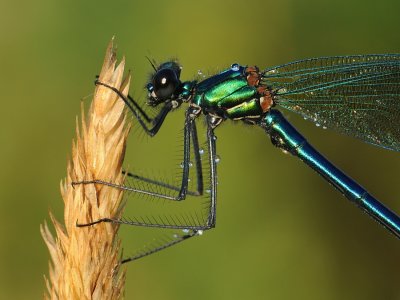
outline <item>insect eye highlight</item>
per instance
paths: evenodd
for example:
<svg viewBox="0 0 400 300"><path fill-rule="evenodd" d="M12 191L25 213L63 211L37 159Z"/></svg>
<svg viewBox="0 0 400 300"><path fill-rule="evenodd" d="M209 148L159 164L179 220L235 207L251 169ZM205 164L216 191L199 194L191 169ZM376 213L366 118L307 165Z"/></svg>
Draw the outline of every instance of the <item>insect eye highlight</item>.
<svg viewBox="0 0 400 300"><path fill-rule="evenodd" d="M155 94L159 100L166 100L171 98L179 85L180 81L175 71L170 68L166 68L158 71L153 78L152 83L154 90Z"/></svg>

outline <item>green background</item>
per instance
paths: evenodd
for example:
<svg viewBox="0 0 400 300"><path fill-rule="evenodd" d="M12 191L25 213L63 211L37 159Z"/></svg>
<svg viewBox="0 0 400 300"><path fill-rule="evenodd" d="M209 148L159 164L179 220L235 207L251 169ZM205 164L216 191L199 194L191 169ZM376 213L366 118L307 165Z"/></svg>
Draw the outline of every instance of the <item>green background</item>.
<svg viewBox="0 0 400 300"><path fill-rule="evenodd" d="M0 177L0 299L40 299L44 290L43 274L48 274L48 252L39 233L39 225L48 219L49 207L61 220L63 207L59 191L59 181L63 178L75 128L75 118L80 112L80 99L92 92L94 75L98 74L108 42L115 34L120 56L127 55L127 67L133 71L132 94L138 97L146 95L142 90L150 70L146 54L160 61L176 56L184 66L182 79L192 79L199 69L209 74L225 68L234 62L265 67L303 58L334 55L400 52L400 2L396 0L366 1L337 0L223 1L49 1L1 1L0 6L1 60ZM336 191L302 163L274 148L262 130L227 122L216 131L218 138L217 150L222 159L218 167L219 180L217 228L204 235L158 254L128 265L126 299L400 299L398 271L400 267L400 242L349 203ZM399 172L400 162L399 155L326 130L322 130L296 116L284 112L320 151L395 210L400 212ZM177 113L168 117L167 123L154 145L146 138L136 139L132 136L128 146L129 166L136 166L135 158L141 161L142 166L157 170L152 157L163 158L164 148L172 147L179 154L179 146L170 146L177 140L182 124L182 115ZM126 254L135 240L128 229L122 232ZM170 128L178 129L170 137ZM136 142L139 146L137 152L133 151Z"/></svg>

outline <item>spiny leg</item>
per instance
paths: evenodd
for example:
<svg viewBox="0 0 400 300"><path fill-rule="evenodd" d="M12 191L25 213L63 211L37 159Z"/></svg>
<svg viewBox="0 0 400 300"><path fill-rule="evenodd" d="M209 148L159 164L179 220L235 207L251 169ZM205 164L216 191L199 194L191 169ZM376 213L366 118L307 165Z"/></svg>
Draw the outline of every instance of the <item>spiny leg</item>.
<svg viewBox="0 0 400 300"><path fill-rule="evenodd" d="M129 262L142 258L160 251L168 248L184 241L194 236L198 235L202 235L202 231L200 230L195 230L187 234L180 236L180 237L159 246L140 253L134 256L122 259L120 262L120 264L128 263Z"/></svg>
<svg viewBox="0 0 400 300"><path fill-rule="evenodd" d="M189 233L178 237L174 240L163 245L130 258L125 259L120 263L125 263L154 253L169 247L196 235L200 235L203 231L213 228L215 224L216 196L216 169L215 138L212 127L210 122L208 122L207 137L209 153L211 188L211 200L210 209L206 224L198 226L178 225L152 224L141 222L129 222L121 220L106 218L87 224L76 224L80 227L88 226L103 222L107 222L140 226L163 228L169 228L191 230ZM194 119L195 112L188 108L185 119L183 175L179 195L172 200L184 200L187 194L191 194L188 190L188 182L190 155L190 136L192 136L192 140L195 158L197 183L197 195L203 195L203 177L201 165L199 144ZM116 89L105 84L101 84L110 88L120 96L143 128L145 132L152 136L156 134L164 121L166 116L172 107L166 104L158 115L152 120L146 114L132 98L128 96L129 101ZM114 187L146 194L152 195L157 197L169 199L167 195L122 186L97 180L90 182L80 182L83 183L99 183ZM140 177L143 181L147 181L174 190L178 190L178 188L148 178ZM153 127L149 129L140 117L139 112L146 121L152 121ZM138 109L139 113L133 109L132 105ZM138 179L138 175L130 174Z"/></svg>
<svg viewBox="0 0 400 300"><path fill-rule="evenodd" d="M149 117L137 102L129 95L126 97L117 89L114 87L96 80L94 84L104 86L110 89L118 95L124 102L135 118L136 118L143 129L148 135L153 136L158 132L165 119L167 115L172 109L172 105L169 101L162 107L160 111L153 119ZM150 123L152 123L152 127L148 127L143 119Z"/></svg>
<svg viewBox="0 0 400 300"><path fill-rule="evenodd" d="M172 109L172 105L170 103L166 103L157 116L153 119L150 118L136 101L129 95L127 97L114 87L96 80L95 85L102 85L114 91L124 102L146 133L153 137L156 134L163 123L168 112ZM178 198L184 199L186 194L193 195L203 195L203 179L197 132L195 122L192 122L192 126L190 135L192 136L192 140L194 151L196 169L197 187L196 192L191 192L184 188L184 183L185 169L183 176ZM173 190L178 188L168 184L131 173L128 172L127 175L142 181L150 183ZM79 182L83 184L94 183L105 184L107 183L101 180L97 180L96 182ZM149 129L142 119L143 118L148 122L153 122L153 127ZM141 189L132 189L131 191L140 193ZM145 190L143 194L149 194ZM154 194L154 196L160 196L160 194ZM129 189L122 188L125 190L131 190ZM190 163L188 159L186 163Z"/></svg>
<svg viewBox="0 0 400 300"><path fill-rule="evenodd" d="M172 109L172 105L170 103L166 103L157 116L153 119L150 118L136 101L129 95L126 98L120 91L114 87L96 80L95 85L102 85L112 90L121 98L138 121L141 126L148 135L153 136L156 134L163 123L168 112ZM187 190L187 186L188 174L186 180L186 189L184 186L185 177L185 171L184 169L181 187L179 189L179 197L182 201L185 198L186 194L193 195L203 195L203 179L197 132L195 123L192 119L191 129L189 132L190 136L191 134L194 151L196 170L196 178L197 188L195 192L191 192ZM177 190L178 188L165 183L127 172L127 176L146 182L150 183L173 190ZM143 122L142 117L148 122L153 122L153 128L148 128L146 124ZM98 180L95 182L80 182L84 184L93 183L106 184L103 180ZM141 193L140 189L135 189L130 191ZM189 159L185 162L184 158L184 166L189 163ZM149 194L145 190L143 194ZM160 194L154 194L154 196L160 196ZM189 144L189 152L190 150L190 142ZM125 190L130 190L128 189L122 188ZM186 173L188 173L187 169Z"/></svg>
<svg viewBox="0 0 400 300"><path fill-rule="evenodd" d="M203 179L203 175L200 155L200 151L197 132L196 125L193 121L191 134L192 143L194 154L195 165L196 175L196 191L187 191L186 194L193 196L199 196L203 195L204 190ZM127 176L136 180L156 185L160 187L166 188L170 190L179 191L181 190L181 188L158 180L153 179L129 172L123 171Z"/></svg>
<svg viewBox="0 0 400 300"><path fill-rule="evenodd" d="M196 168L197 177L198 181L202 181L202 175L201 166L198 143L197 132L195 128L194 113L195 108L189 108L186 112L185 118L184 131L184 151L182 179L180 188L177 196L172 196L164 194L146 190L131 187L108 182L103 180L98 180L98 179L86 181L73 182L72 185L91 184L101 184L107 186L117 188L126 191L134 192L153 196L169 200L180 201L185 199L188 192L188 188L190 160L190 142L191 136L197 135L194 139L195 150ZM203 183L198 183L198 191L202 192Z"/></svg>
<svg viewBox="0 0 400 300"><path fill-rule="evenodd" d="M122 171L123 174L128 176L128 177L133 179L139 181L143 182L173 191L179 192L180 191L180 187L173 185L163 181L149 178L135 173L124 171ZM201 194L197 191L189 191L188 189L187 195L194 196L201 196Z"/></svg>
<svg viewBox="0 0 400 300"><path fill-rule="evenodd" d="M104 86L110 89L118 95L124 102L133 115L137 120L146 133L153 137L156 134L163 123L167 114L172 108L171 103L166 103L157 116L153 120L148 116L140 106L131 96L125 97L119 90L114 87L96 80L94 84ZM102 180L95 180L75 182L72 183L73 186L81 184L100 184L121 189L122 190L144 194L162 198L172 200L173 200L177 197L173 197L159 193L134 188L120 185ZM153 122L153 127L149 128L142 119L143 118L149 122ZM165 186L167 189L168 187L166 184Z"/></svg>
<svg viewBox="0 0 400 300"><path fill-rule="evenodd" d="M163 228L186 229L190 229L189 233L176 237L174 240L139 254L122 260L121 264L127 263L152 254L170 247L186 240L190 238L198 235L202 235L203 231L211 229L215 227L216 219L216 204L217 182L216 159L216 138L214 134L213 128L209 117L207 120L207 141L209 157L210 173L210 190L211 188L210 197L210 202L209 213L207 219L206 224L197 227L193 226L187 226L181 225L172 227L159 224L159 226L153 226L157 224L151 224L151 226L147 226L143 224L140 226ZM119 220L111 221L108 222L123 224L136 225L140 224L135 224L123 222L119 222Z"/></svg>
<svg viewBox="0 0 400 300"><path fill-rule="evenodd" d="M196 187L196 191L198 195L203 195L204 188L203 181L203 175L202 170L201 157L197 131L196 124L197 123L193 122L192 131L191 133L194 156L196 172L196 181L197 185Z"/></svg>
<svg viewBox="0 0 400 300"><path fill-rule="evenodd" d="M189 230L189 233L177 237L173 240L137 255L122 260L121 264L136 260L138 259L154 253L170 247L190 238L197 235L201 235L204 231L215 227L216 217L216 199L217 185L216 162L216 140L211 123L208 122L207 131L207 142L209 157L208 157L210 168L210 201L209 212L205 224L196 226L190 225L181 225L161 224L120 220L121 219L104 218L94 222L86 224L76 225L82 227L88 226L104 222L147 227L171 229L176 229Z"/></svg>

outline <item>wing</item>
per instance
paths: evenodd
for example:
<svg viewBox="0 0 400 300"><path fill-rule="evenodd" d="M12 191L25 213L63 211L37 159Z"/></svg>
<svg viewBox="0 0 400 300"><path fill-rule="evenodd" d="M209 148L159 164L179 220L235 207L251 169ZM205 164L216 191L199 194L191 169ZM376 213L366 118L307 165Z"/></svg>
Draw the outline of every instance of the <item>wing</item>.
<svg viewBox="0 0 400 300"><path fill-rule="evenodd" d="M360 139L372 144L400 152L400 54L385 54L383 55L365 55L315 58L295 62L268 69L263 72L262 82L272 89L275 101L278 105L295 112L321 126L331 128L337 131Z"/></svg>

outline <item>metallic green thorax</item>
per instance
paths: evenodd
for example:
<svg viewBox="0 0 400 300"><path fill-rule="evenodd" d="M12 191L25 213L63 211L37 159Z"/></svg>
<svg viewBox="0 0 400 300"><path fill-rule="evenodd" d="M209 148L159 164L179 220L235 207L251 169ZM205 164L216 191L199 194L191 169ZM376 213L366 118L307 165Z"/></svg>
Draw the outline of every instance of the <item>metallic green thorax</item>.
<svg viewBox="0 0 400 300"><path fill-rule="evenodd" d="M208 113L216 115L222 118L237 119L259 117L263 112L260 103L256 87L248 85L247 77L245 72L246 68L245 67L234 64L231 68L205 80L197 84L193 97L193 103L201 107L204 113Z"/></svg>

